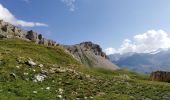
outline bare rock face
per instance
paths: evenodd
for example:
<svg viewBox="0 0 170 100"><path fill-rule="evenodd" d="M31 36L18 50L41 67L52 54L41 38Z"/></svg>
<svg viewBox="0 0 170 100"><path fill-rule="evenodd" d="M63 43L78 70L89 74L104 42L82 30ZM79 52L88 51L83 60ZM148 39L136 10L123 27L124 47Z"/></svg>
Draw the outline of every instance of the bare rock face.
<svg viewBox="0 0 170 100"><path fill-rule="evenodd" d="M101 47L97 44L95 44L91 42L82 42L82 43L74 45L64 45L63 47L67 49L73 56L75 58L84 65L88 67L95 67L109 69L113 70L118 69L119 69L119 67L110 62L107 57L105 53L103 52Z"/></svg>
<svg viewBox="0 0 170 100"><path fill-rule="evenodd" d="M152 72L150 76L150 80L155 81L159 81L166 82L170 83L170 72L160 71L155 71L157 72Z"/></svg>
<svg viewBox="0 0 170 100"><path fill-rule="evenodd" d="M19 38L25 40L31 41L36 43L39 44L50 46L54 46L57 45L55 41L49 40L45 38L44 39L42 35L35 32L31 30L30 31L26 31L21 29L20 28L8 23L3 21L4 20L0 20L0 39L3 38Z"/></svg>

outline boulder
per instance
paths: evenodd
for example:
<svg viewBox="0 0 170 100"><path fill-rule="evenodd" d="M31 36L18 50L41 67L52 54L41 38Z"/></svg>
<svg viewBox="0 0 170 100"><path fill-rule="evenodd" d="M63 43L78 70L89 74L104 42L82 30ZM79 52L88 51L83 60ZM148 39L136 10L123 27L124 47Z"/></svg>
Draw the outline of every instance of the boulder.
<svg viewBox="0 0 170 100"><path fill-rule="evenodd" d="M38 74L34 76L33 82L40 82L44 81L44 80L47 76L43 74Z"/></svg>
<svg viewBox="0 0 170 100"><path fill-rule="evenodd" d="M38 34L34 32L31 30L27 32L26 38L32 41L33 42L37 42L38 40Z"/></svg>
<svg viewBox="0 0 170 100"><path fill-rule="evenodd" d="M25 63L30 66L36 66L37 64L30 59L31 60L29 60Z"/></svg>
<svg viewBox="0 0 170 100"><path fill-rule="evenodd" d="M150 75L150 80L155 81L167 82L170 83L170 72L160 71L155 71L157 72L152 72Z"/></svg>

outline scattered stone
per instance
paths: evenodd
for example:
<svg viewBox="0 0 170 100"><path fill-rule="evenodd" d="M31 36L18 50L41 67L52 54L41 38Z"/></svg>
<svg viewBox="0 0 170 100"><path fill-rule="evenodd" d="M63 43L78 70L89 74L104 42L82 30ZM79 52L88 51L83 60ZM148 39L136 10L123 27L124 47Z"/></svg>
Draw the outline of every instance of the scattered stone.
<svg viewBox="0 0 170 100"><path fill-rule="evenodd" d="M50 87L46 87L46 90L50 90Z"/></svg>
<svg viewBox="0 0 170 100"><path fill-rule="evenodd" d="M40 64L39 67L42 68L43 66L43 64Z"/></svg>
<svg viewBox="0 0 170 100"><path fill-rule="evenodd" d="M10 76L14 78L15 80L16 78L16 74L15 73L11 73Z"/></svg>
<svg viewBox="0 0 170 100"><path fill-rule="evenodd" d="M20 66L16 66L16 68L20 69Z"/></svg>
<svg viewBox="0 0 170 100"><path fill-rule="evenodd" d="M64 90L62 88L58 88L60 89L58 90L60 94L64 94L63 93Z"/></svg>
<svg viewBox="0 0 170 100"><path fill-rule="evenodd" d="M24 64L26 59L23 57L19 57L18 59L17 57L17 62L20 64Z"/></svg>
<svg viewBox="0 0 170 100"><path fill-rule="evenodd" d="M44 80L47 76L42 74L38 74L34 76L33 82L40 82L44 81Z"/></svg>
<svg viewBox="0 0 170 100"><path fill-rule="evenodd" d="M34 95L35 94L39 93L37 91L33 91Z"/></svg>
<svg viewBox="0 0 170 100"><path fill-rule="evenodd" d="M58 95L57 97L61 99L62 99L62 95Z"/></svg>
<svg viewBox="0 0 170 100"><path fill-rule="evenodd" d="M28 75L28 73L24 72L24 75Z"/></svg>
<svg viewBox="0 0 170 100"><path fill-rule="evenodd" d="M26 63L27 65L32 66L36 66L36 63L31 60L33 59L29 59Z"/></svg>
<svg viewBox="0 0 170 100"><path fill-rule="evenodd" d="M48 71L46 70L41 70L41 74L46 75L48 74Z"/></svg>
<svg viewBox="0 0 170 100"><path fill-rule="evenodd" d="M91 96L88 98L93 99L93 97Z"/></svg>
<svg viewBox="0 0 170 100"><path fill-rule="evenodd" d="M86 74L86 78L91 78L89 77L91 76Z"/></svg>

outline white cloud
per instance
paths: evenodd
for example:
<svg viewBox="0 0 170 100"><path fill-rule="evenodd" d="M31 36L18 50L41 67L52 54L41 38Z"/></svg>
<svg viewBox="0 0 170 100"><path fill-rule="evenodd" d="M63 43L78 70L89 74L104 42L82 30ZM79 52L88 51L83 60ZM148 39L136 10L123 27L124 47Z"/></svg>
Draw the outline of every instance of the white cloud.
<svg viewBox="0 0 170 100"><path fill-rule="evenodd" d="M29 22L17 19L7 8L3 7L2 3L1 5L0 3L0 19L10 23L14 25L26 27L30 27L41 26L48 26L48 25L43 23L37 22Z"/></svg>
<svg viewBox="0 0 170 100"><path fill-rule="evenodd" d="M76 0L61 0L62 2L66 4L67 8L68 6L70 11L75 11L75 4Z"/></svg>
<svg viewBox="0 0 170 100"><path fill-rule="evenodd" d="M123 54L129 52L143 53L147 53L155 51L159 49L165 49L170 48L170 38L166 32L162 30L150 30L142 34L135 35L133 38L133 40L125 39L120 47L120 48L117 49L113 48L109 48L105 49L106 54L111 54L118 53Z"/></svg>

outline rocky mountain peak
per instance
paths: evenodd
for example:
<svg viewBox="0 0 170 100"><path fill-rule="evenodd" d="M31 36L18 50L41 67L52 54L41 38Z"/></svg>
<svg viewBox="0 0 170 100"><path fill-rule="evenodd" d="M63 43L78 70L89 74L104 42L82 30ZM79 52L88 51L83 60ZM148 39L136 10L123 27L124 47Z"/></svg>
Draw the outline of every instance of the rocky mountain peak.
<svg viewBox="0 0 170 100"><path fill-rule="evenodd" d="M92 43L94 42L82 42L82 43L74 45L64 45L63 47L67 49L73 56L75 58L82 63L82 64L87 66L88 67L96 67L110 69L114 70L119 68L118 67L118 66L115 65L109 61L107 56L106 55L102 50L102 48L97 44Z"/></svg>
<svg viewBox="0 0 170 100"><path fill-rule="evenodd" d="M96 55L101 56L107 59L108 59L108 58L104 52L103 52L101 47L100 46L100 45L92 43L94 42L89 41L87 42L83 42L79 44L83 50L87 51L91 51L92 52Z"/></svg>

